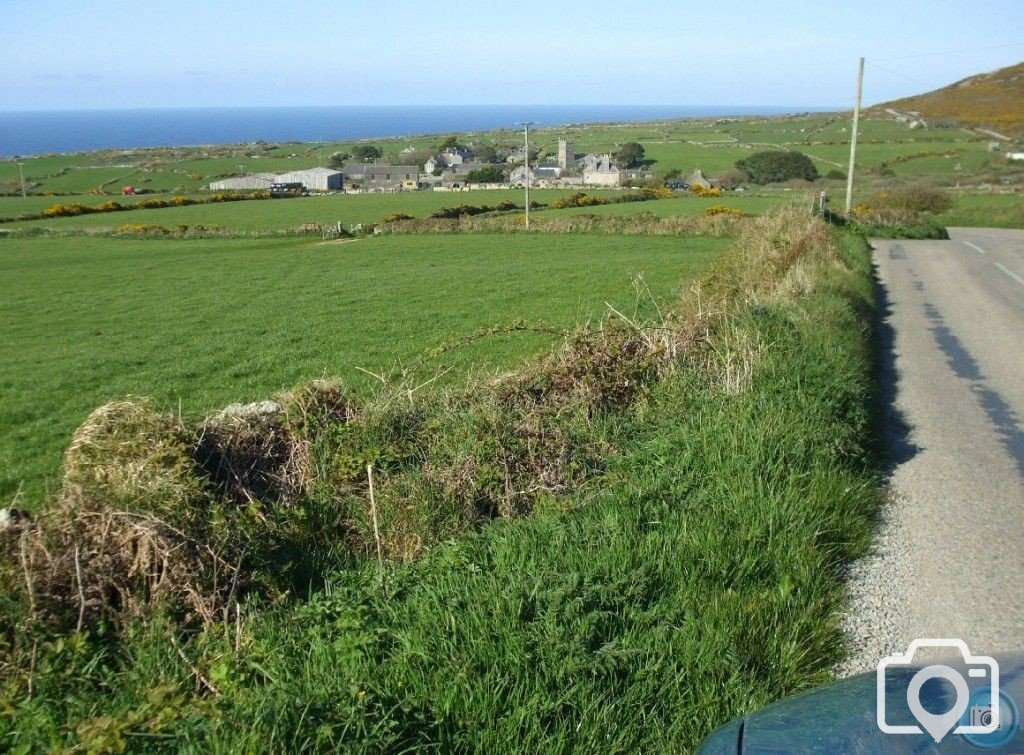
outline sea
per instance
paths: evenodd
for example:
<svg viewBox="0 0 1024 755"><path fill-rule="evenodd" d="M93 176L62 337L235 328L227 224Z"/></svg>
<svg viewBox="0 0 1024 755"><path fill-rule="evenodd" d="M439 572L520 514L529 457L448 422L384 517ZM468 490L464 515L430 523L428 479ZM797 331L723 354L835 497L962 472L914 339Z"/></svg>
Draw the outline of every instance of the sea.
<svg viewBox="0 0 1024 755"><path fill-rule="evenodd" d="M475 105L467 106L373 106L132 109L0 112L0 158L114 149L247 143L262 140L270 142L326 142L368 138L396 137L513 128L527 120L541 127L594 123L620 123L681 118L774 115L828 110L824 108L784 107L664 106L619 105Z"/></svg>

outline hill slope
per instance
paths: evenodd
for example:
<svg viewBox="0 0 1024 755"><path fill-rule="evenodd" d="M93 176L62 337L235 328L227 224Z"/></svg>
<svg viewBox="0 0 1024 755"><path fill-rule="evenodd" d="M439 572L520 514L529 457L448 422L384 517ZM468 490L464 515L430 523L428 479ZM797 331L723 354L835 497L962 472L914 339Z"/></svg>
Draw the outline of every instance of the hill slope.
<svg viewBox="0 0 1024 755"><path fill-rule="evenodd" d="M1003 133L1024 135L1024 62L1018 64L991 72L972 76L932 92L880 104L871 109L891 108L901 111L916 111L926 118L945 118L954 119L967 126L983 126L993 128Z"/></svg>

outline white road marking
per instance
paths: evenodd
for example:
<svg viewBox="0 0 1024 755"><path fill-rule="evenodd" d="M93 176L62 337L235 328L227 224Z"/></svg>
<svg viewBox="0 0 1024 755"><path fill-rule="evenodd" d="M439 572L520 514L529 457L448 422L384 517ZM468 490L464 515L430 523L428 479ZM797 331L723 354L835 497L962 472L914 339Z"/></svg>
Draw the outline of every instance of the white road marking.
<svg viewBox="0 0 1024 755"><path fill-rule="evenodd" d="M1006 268L1002 265L997 262L995 264L998 269L1024 287L1024 279L1019 276Z"/></svg>
<svg viewBox="0 0 1024 755"><path fill-rule="evenodd" d="M962 243L970 247L975 250L980 254L985 254L984 250L978 246L968 241L962 241Z"/></svg>

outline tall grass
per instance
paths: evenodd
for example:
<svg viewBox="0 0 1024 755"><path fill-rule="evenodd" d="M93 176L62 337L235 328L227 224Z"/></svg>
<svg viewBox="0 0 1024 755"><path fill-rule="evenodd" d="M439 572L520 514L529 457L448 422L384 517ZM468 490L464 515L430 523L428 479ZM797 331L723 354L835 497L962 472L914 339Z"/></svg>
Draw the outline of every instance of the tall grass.
<svg viewBox="0 0 1024 755"><path fill-rule="evenodd" d="M557 403L554 367L501 382L488 395L510 385L565 409L547 427L604 450L602 464L562 488L536 491L528 517L500 516L485 526L422 550L412 562L355 558L326 564L322 583L304 597L252 595L223 620L189 632L162 610L144 622L128 622L114 645L78 634L20 649L19 665L6 669L0 691L0 743L13 747L43 744L109 750L414 752L688 751L719 722L825 679L843 649L836 621L842 602L841 567L865 548L878 499L868 449L871 291L869 258L864 242L789 213L758 220L695 288L648 335L671 326L678 347L639 388L608 402ZM455 415L436 420L428 437L440 451L430 458L473 459L491 438ZM476 399L462 407L463 417L488 416ZM396 535L395 523L383 521L382 538Z"/></svg>

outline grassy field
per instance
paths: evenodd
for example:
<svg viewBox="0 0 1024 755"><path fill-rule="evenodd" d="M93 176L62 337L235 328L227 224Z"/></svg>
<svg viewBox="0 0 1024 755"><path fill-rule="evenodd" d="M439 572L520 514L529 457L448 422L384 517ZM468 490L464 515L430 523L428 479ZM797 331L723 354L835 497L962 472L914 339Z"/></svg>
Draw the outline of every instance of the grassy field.
<svg viewBox="0 0 1024 755"><path fill-rule="evenodd" d="M502 517L456 539L444 538L412 562L339 559L316 585L268 599L250 593L232 621L189 630L165 612L103 635L73 633L57 641L11 628L13 661L0 692L0 747L47 746L106 752L143 746L152 751L471 752L688 752L723 721L825 680L843 651L837 623L843 603L843 566L866 548L879 498L868 452L871 284L869 251L861 238L833 239L825 228L792 212L786 220L763 218L703 278L706 310L685 300L667 329L686 335L694 323L707 325L706 338L683 337L681 352L657 378L646 371L640 336L623 331L625 351L587 353L571 370L581 381L568 387L557 363L503 388L455 403L425 403L383 415L383 427L341 424L327 458L339 459L364 429L375 442L413 443L416 453L377 477L385 543L403 522L390 517L395 511L422 510L428 519L441 515L458 491L424 483L429 470L451 463L462 480L495 454L507 463L531 458L529 448L500 445L521 436L540 446L566 431L575 442L612 449L598 472L568 489L539 494L530 515ZM343 543L366 531L365 486L338 488L349 513L325 538ZM590 402L602 390L621 391L623 377L640 380L645 390L609 404ZM507 301L507 280L481 264L476 268ZM16 609L15 587L0 596L0 621ZM0 573L9 587L25 583L19 566ZM547 270L556 290L568 288L566 270ZM536 270L542 246L522 251ZM427 534L429 522L405 519L405 524ZM419 291L440 288L428 274ZM318 496L301 507L329 505ZM348 474L334 465L326 475Z"/></svg>
<svg viewBox="0 0 1024 755"><path fill-rule="evenodd" d="M359 387L371 379L356 367L385 372L448 340L520 318L567 328L602 316L606 301L631 309L635 300L631 279L642 272L656 296L668 296L712 258L724 242L711 239L481 236L477 237L387 237L324 245L304 240L230 240L174 241L90 238L0 240L0 329L5 335L7 355L0 366L0 384L5 399L0 410L0 498L9 499L22 483L29 500L38 498L46 481L53 479L71 432L95 406L127 394L148 395L191 416L234 401L254 401L299 381L325 375L339 376ZM552 336L522 333L487 339L444 358L463 372L471 366L505 368L551 341ZM252 204L290 206L277 201Z"/></svg>
<svg viewBox="0 0 1024 755"><path fill-rule="evenodd" d="M966 226L1024 228L1024 194L958 194L955 199L953 208L939 217L940 222L948 226Z"/></svg>
<svg viewBox="0 0 1024 755"><path fill-rule="evenodd" d="M839 625L848 562L866 551L880 499L871 437L873 288L867 244L809 218L799 205L824 185L842 194L835 182L711 199L682 198L548 212L607 215L699 215L716 203L762 216L737 222L737 238L530 234L395 235L325 243L309 238L160 239L78 235L0 238L0 326L9 355L0 365L0 496L34 511L53 489L70 433L96 405L128 395L146 395L176 416L110 411L73 450L66 488L19 537L0 541L0 750L335 752L688 752L719 723L826 680L845 651ZM656 170L723 172L756 149L797 149L812 155L822 172L845 163L847 119L815 114L792 118L729 119L539 130L536 144L550 154L560 136L575 138L581 153L641 140ZM163 190L193 190L225 172L311 167L345 144L247 146L42 157L25 161L37 191L82 191L129 182ZM522 200L520 192L422 193L247 202L127 212L2 226L97 230L128 223L215 225L241 232L289 230L308 222L374 223L393 211L422 216L440 207ZM865 118L861 152L864 193L895 180L997 185L1018 175L985 151L985 140L957 129L909 130L889 119ZM253 401L324 375L341 377L355 399L308 386L283 400L283 416L199 426L200 418L229 403ZM1017 223L1017 197L964 193L945 220ZM368 375L414 364L421 379L442 377L415 398ZM62 197L2 198L0 215L21 203L74 201ZM11 191L13 162L0 160L0 189ZM393 158L409 139L379 141ZM626 314L594 330L608 307ZM418 363L433 346L466 342ZM519 320L553 327L501 331ZM678 294L697 277L701 298ZM475 135L516 144L516 133ZM637 292L639 273L659 306ZM498 370L502 381L467 381ZM568 342L550 330L579 329ZM534 192L541 202L566 192Z"/></svg>
<svg viewBox="0 0 1024 755"><path fill-rule="evenodd" d="M276 200L262 200L218 203L148 210L136 210L74 217L10 223L3 227L94 228L115 228L126 223L159 224L172 228L179 224L217 226L240 231L292 230L305 223L335 223L339 221L346 225L378 222L388 214L401 212L416 216L424 216L439 209L464 204L485 204L493 206L505 201L522 203L524 199L522 190L495 190L458 193L424 191L418 192L315 196ZM531 193L531 201L545 202L572 193L565 190L536 190ZM92 205L102 204L102 200L93 197Z"/></svg>
<svg viewBox="0 0 1024 755"><path fill-rule="evenodd" d="M333 224L340 221L346 226L378 222L390 213L403 213L422 218L439 209L466 204L493 206L505 201L523 204L523 192L516 190L492 190L460 193L416 192L381 194L314 196L283 200L264 200L218 203L158 209L139 210L7 223L0 228L47 228L57 230L76 228L113 230L124 224L154 224L173 229L180 224L216 226L229 230L247 232L293 230L305 223ZM661 216L697 216L713 205L726 205L750 214L756 214L789 200L793 193L777 192L773 194L754 196L735 194L720 198L699 198L686 195L673 199L546 211L571 214L590 211L600 214L625 215L651 211ZM573 192L565 190L533 190L530 201L545 203ZM611 199L622 196L627 192L590 190L590 194ZM95 206L101 203L94 197L84 203Z"/></svg>

